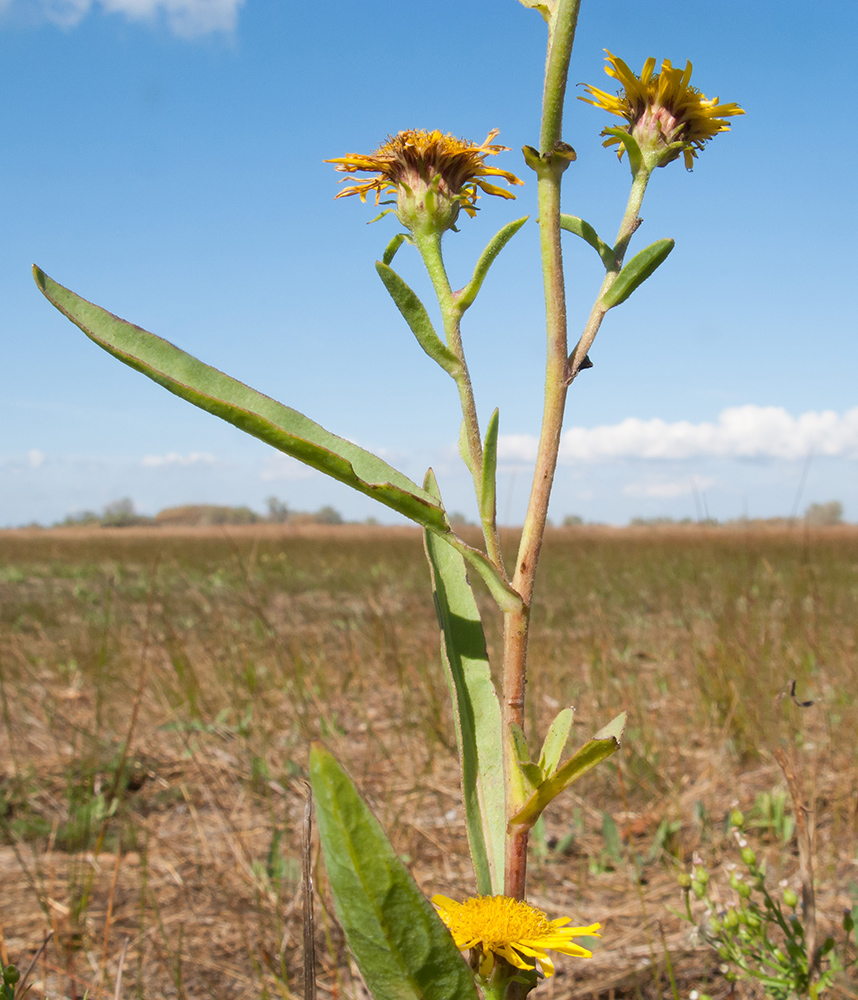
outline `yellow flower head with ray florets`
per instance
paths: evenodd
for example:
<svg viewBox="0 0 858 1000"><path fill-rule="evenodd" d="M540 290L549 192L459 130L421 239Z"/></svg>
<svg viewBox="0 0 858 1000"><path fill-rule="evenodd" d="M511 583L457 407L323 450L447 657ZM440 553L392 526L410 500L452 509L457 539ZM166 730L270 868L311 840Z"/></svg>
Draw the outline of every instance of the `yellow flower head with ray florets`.
<svg viewBox="0 0 858 1000"><path fill-rule="evenodd" d="M336 164L337 171L348 173L362 172L375 173L375 177L350 183L336 197L358 195L365 203L367 194L374 192L376 206L384 193L396 195L396 214L402 224L412 232L416 229L429 229L441 232L454 227L460 208L472 217L476 214L477 191L506 198L514 198L513 194L486 181L485 176L499 176L513 186L524 183L510 172L485 164L485 158L509 149L491 142L499 132L496 128L490 132L483 144L477 145L436 130L407 130L390 137L372 154L353 154L325 161Z"/></svg>
<svg viewBox="0 0 858 1000"><path fill-rule="evenodd" d="M443 895L435 895L432 901L461 951L470 950L483 979L488 976L497 958L502 958L517 969L531 970L537 967L548 978L554 974L554 964L547 954L548 949L572 956L591 958L592 952L574 943L573 938L583 936L598 936L599 922L586 927L567 927L569 917L549 921L544 913L525 902L504 896L486 896L471 898L459 903Z"/></svg>
<svg viewBox="0 0 858 1000"><path fill-rule="evenodd" d="M590 85L584 85L592 98L578 98L626 120L628 124L622 129L605 129L602 134L608 136L603 146L619 144L618 156L622 157L625 147L621 133L625 132L635 139L648 167L663 166L682 155L687 169L691 170L698 151L717 134L731 128L726 118L746 113L736 103L720 104L718 98L710 99L689 84L693 65L688 61L684 70L673 68L670 60L664 60L660 72L654 73L656 62L654 58L647 59L639 78L622 60L608 52L606 73L622 83L623 89L614 96Z"/></svg>

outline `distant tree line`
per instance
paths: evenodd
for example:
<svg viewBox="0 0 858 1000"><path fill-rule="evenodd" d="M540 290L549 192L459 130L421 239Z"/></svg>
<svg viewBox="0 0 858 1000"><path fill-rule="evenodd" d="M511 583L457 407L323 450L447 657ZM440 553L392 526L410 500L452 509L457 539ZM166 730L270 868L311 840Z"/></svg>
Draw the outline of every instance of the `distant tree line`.
<svg viewBox="0 0 858 1000"><path fill-rule="evenodd" d="M202 526L268 524L312 524L337 525L346 523L340 512L331 506L324 506L312 513L291 510L286 503L275 496L266 498L266 514L259 514L247 506L196 504L166 508L153 517L138 514L131 498L123 498L107 504L100 514L90 511L71 514L54 526L92 526L111 527L150 526ZM720 522L715 519L695 520L689 517L678 519L665 516L647 517L635 516L628 523L633 527L694 526L735 526L745 524L756 524L773 527L788 526L795 523L795 518L781 517L762 519L739 518ZM813 503L805 510L803 521L812 527L825 527L843 524L843 504L836 500L823 503ZM470 526L471 522L461 513L455 512L448 517L455 530ZM562 527L578 527L587 523L580 515L566 515L561 522ZM375 518L369 518L365 523L376 524Z"/></svg>
<svg viewBox="0 0 858 1000"><path fill-rule="evenodd" d="M272 496L266 499L267 514L259 514L247 506L236 506L205 504L190 504L163 509L153 517L137 513L133 501L129 498L122 498L106 505L100 514L93 511L84 511L71 514L54 526L96 526L117 528L139 526L201 526L242 525L272 523L314 524L337 525L345 523L341 513L332 506L324 506L314 513L293 511L279 498Z"/></svg>

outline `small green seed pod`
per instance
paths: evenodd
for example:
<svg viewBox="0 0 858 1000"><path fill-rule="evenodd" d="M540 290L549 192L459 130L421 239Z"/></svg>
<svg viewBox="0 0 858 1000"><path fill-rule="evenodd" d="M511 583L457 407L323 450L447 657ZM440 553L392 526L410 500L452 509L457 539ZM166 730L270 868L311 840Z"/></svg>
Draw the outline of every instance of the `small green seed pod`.
<svg viewBox="0 0 858 1000"><path fill-rule="evenodd" d="M786 906L794 909L798 903L798 896L792 889L786 888L783 893L783 901Z"/></svg>

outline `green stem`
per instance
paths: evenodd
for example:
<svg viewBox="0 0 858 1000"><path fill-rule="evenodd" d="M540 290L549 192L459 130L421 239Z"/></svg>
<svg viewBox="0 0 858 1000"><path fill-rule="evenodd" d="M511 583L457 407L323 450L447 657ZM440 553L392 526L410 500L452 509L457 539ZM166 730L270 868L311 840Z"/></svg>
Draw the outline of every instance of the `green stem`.
<svg viewBox="0 0 858 1000"><path fill-rule="evenodd" d="M616 264L606 275L581 336L568 360L568 379L573 379L578 373L599 330L608 308L603 304L603 297L613 284L622 268L623 260L630 241L642 221L638 215L652 171L642 166L634 176L626 208L618 232L614 249Z"/></svg>
<svg viewBox="0 0 858 1000"><path fill-rule="evenodd" d="M538 209L546 317L547 350L543 417L533 481L513 578L513 587L522 597L522 607L504 616L503 703L505 770L508 815L513 815L520 806L512 798L513 770L517 765L510 732L512 725L523 726L529 628L536 569L544 535L550 495L556 469L567 389L567 324L561 244L560 211L561 176L568 161L552 161L552 153L560 140L567 77L580 0L559 0L550 25L540 141L541 162L536 166L538 177ZM507 836L505 867L505 894L523 900L526 890L527 831L515 827Z"/></svg>
<svg viewBox="0 0 858 1000"><path fill-rule="evenodd" d="M472 385L463 349L460 327L463 310L456 300L449 281L441 250L441 234L437 232L414 232L412 236L432 282L441 311L447 345L460 361L460 371L453 376L457 386L463 418L465 453L464 457L473 478L479 508L482 512L483 447ZM482 528L488 556L506 579L495 512L481 513Z"/></svg>
<svg viewBox="0 0 858 1000"><path fill-rule="evenodd" d="M549 38L544 87L540 145L540 152L544 154L550 152L561 137L563 112L568 72L577 24L580 0L559 0L549 27Z"/></svg>

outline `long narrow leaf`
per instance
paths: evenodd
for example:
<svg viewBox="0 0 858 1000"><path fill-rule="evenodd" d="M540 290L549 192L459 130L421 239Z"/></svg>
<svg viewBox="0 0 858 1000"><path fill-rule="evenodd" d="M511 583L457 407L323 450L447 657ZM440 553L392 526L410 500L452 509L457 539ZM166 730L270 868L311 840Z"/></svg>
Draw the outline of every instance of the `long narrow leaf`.
<svg viewBox="0 0 858 1000"><path fill-rule="evenodd" d="M380 277L391 297L425 353L449 374L455 375L461 367L461 363L454 353L444 344L435 331L427 310L417 295L403 279L385 262L377 261L375 266Z"/></svg>
<svg viewBox="0 0 858 1000"><path fill-rule="evenodd" d="M480 290L491 266L501 251L530 217L526 216L507 224L499 230L486 246L477 263L471 281L458 293L457 303L462 313L471 306Z"/></svg>
<svg viewBox="0 0 858 1000"><path fill-rule="evenodd" d="M496 514L496 491L497 457L499 418L499 411L496 407L489 419L486 431L483 453L483 463L480 502L480 509L482 522L494 521Z"/></svg>
<svg viewBox="0 0 858 1000"><path fill-rule="evenodd" d="M381 827L338 762L326 748L316 742L310 753L310 775L324 860L339 919L364 980L375 1000L478 1000L472 972L457 949L447 929L396 854Z"/></svg>
<svg viewBox="0 0 858 1000"><path fill-rule="evenodd" d="M104 350L176 395L242 429L279 450L369 496L429 530L446 537L478 571L501 608L509 611L521 606L520 597L486 556L453 534L445 512L434 497L378 457L347 440L335 436L310 419L193 357L169 342L119 318L55 282L34 265L33 272L36 283L47 299Z"/></svg>
<svg viewBox="0 0 858 1000"><path fill-rule="evenodd" d="M557 767L569 736L573 721L574 713L573 708L565 708L559 712L552 723L544 741L539 760L539 764L546 776L551 776Z"/></svg>
<svg viewBox="0 0 858 1000"><path fill-rule="evenodd" d="M178 396L214 414L285 453L375 499L428 529L446 534L450 529L446 514L437 499L375 455L331 433L303 415L202 362L163 339L117 317L60 285L34 266L35 282L52 304L104 350Z"/></svg>
<svg viewBox="0 0 858 1000"><path fill-rule="evenodd" d="M441 629L442 650L453 709L460 760L466 824L478 891L483 896L503 893L505 820L501 712L491 675L481 619L468 579L463 558L446 541L426 531L425 546L430 568L437 615ZM434 493L436 486L431 472L427 476L426 487Z"/></svg>

